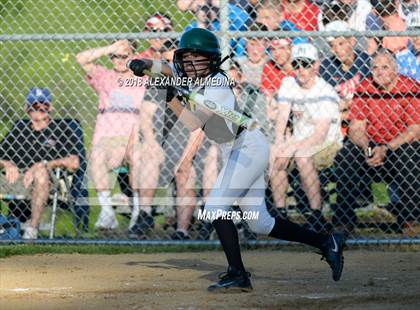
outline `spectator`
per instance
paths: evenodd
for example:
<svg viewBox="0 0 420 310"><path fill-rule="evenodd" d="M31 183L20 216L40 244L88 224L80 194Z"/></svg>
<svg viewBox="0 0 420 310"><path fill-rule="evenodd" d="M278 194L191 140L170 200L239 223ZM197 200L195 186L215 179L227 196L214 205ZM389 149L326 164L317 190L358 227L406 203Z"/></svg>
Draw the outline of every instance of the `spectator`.
<svg viewBox="0 0 420 310"><path fill-rule="evenodd" d="M285 19L281 13L281 2L278 0L263 0L261 4L257 10L257 17L256 22L266 27L268 31L276 31L280 30L287 31L294 31L298 32L303 31L294 24L294 23L287 19ZM294 44L303 43L307 43L307 38L296 38L292 40Z"/></svg>
<svg viewBox="0 0 420 310"><path fill-rule="evenodd" d="M271 60L267 62L263 69L261 90L266 95L268 103L267 108L267 117L269 121L269 127L274 129L268 131L269 133L273 132L276 125L276 121L279 107L273 97L280 87L284 79L288 76L293 75L293 70L291 62L291 44L290 39L282 38L280 39L275 39L271 41ZM280 195L281 187L274 186L283 181L278 179L277 174L270 173L270 179L271 183L269 187L272 195L274 204L277 204L280 199ZM269 142L273 144L274 140L275 133L272 133ZM272 170L273 166L273 161L271 159L269 169ZM283 210L279 211L285 214ZM273 145L270 148L273 149Z"/></svg>
<svg viewBox="0 0 420 310"><path fill-rule="evenodd" d="M216 180L218 173L218 163L219 149L217 145L208 141L205 137L204 132L200 129L194 131L190 134L188 142L185 148L178 165L175 169L175 173L177 194L176 200L177 210L177 231L170 237L174 240L186 240L190 239L188 232L194 210L197 205L197 190L196 181L198 174L194 165L194 159L199 152L204 152L203 165L202 182L203 197L205 200ZM203 236L208 234L207 230L200 232L199 239L209 239Z"/></svg>
<svg viewBox="0 0 420 310"><path fill-rule="evenodd" d="M178 1L177 3L179 8L183 11L189 9L195 14L196 20L185 28L185 32L193 28L199 28L208 29L212 31L220 31L221 27L220 18L220 3L218 0L198 1L191 0L189 1ZM248 13L243 9L236 5L236 1L229 1L228 6L229 30L236 31L246 31L248 22L250 19ZM232 39L230 42L233 56L243 56L245 52L245 39Z"/></svg>
<svg viewBox="0 0 420 310"><path fill-rule="evenodd" d="M399 67L399 72L420 82L420 36L411 37L411 41L409 43L408 48L396 54L397 60ZM412 13L407 16L407 30L420 30L420 12L416 13Z"/></svg>
<svg viewBox="0 0 420 310"><path fill-rule="evenodd" d="M367 30L377 30L400 31L404 31L406 27L405 22L403 18L399 16L396 3L395 1L387 0L370 0L373 8L367 19ZM409 37L385 37L381 40L377 38L378 46L391 50L393 53L397 53L407 48ZM372 53L373 49L368 52Z"/></svg>
<svg viewBox="0 0 420 310"><path fill-rule="evenodd" d="M228 15L230 27L228 28L231 30L247 30L247 24L249 17L248 13L243 9L235 3L237 1L229 1L228 6L229 11ZM202 7L207 7L214 12L218 12L220 7L220 0L178 0L177 3L178 8L183 12L188 10L195 14ZM219 20L217 20L218 25L219 24ZM215 27L219 27L220 29L220 25ZM191 28L196 28L195 26Z"/></svg>
<svg viewBox="0 0 420 310"><path fill-rule="evenodd" d="M270 48L271 54L271 59L264 65L261 80L261 88L263 92L267 95L269 99L273 97L274 93L279 89L282 82L284 78L292 73L293 69L291 64L291 60L290 56L291 52L291 41L287 38L282 38L280 39L275 39L271 40Z"/></svg>
<svg viewBox="0 0 420 310"><path fill-rule="evenodd" d="M398 74L397 64L393 54L387 50L381 49L373 56L372 65L372 77L361 82L357 90L357 95L351 108L350 115L351 119L349 137L336 159L337 189L337 207L333 220L333 224L342 226L349 231L353 230L357 221L354 209L358 207L355 192L364 175L374 176L378 175L382 177L384 182L396 188L396 195L391 196L391 207L400 224L419 216L418 198L419 180L419 116L420 102L418 96L420 85L413 80ZM370 146L372 150L370 155L368 150Z"/></svg>
<svg viewBox="0 0 420 310"><path fill-rule="evenodd" d="M147 20L145 24L145 32L168 32L173 30L172 23L169 17L159 12L150 16ZM157 38L153 39L149 39L150 47L136 55L136 58L141 58L160 59L160 51L163 47L163 43L167 40L164 38Z"/></svg>
<svg viewBox="0 0 420 310"><path fill-rule="evenodd" d="M348 38L342 37L328 37L327 40L331 48L333 55L323 60L321 66L320 71L321 77L334 87L339 94L341 99L340 104L340 109L342 113L342 120L346 120L350 103L354 95L355 90L360 81L370 75L370 58L368 54L359 50L354 49L357 40L353 37ZM325 31L351 31L347 23L343 21L334 21L325 26Z"/></svg>
<svg viewBox="0 0 420 310"><path fill-rule="evenodd" d="M349 121L348 117L349 111L356 88L361 81L370 75L370 57L367 53L355 48L356 40L354 37L347 38L343 37L326 37L333 55L323 60L321 67L321 76L330 84L335 87L340 96L340 106L342 125L342 134L347 137L347 133ZM367 203L373 202L373 195L370 186L369 180L365 180L364 186L360 186L360 198ZM325 31L350 31L348 24L342 21L335 21L326 25Z"/></svg>
<svg viewBox="0 0 420 310"><path fill-rule="evenodd" d="M280 2L277 0L263 0L257 8L257 15L256 22L266 27L268 31L273 31L278 30L281 22L282 18L280 7Z"/></svg>
<svg viewBox="0 0 420 310"><path fill-rule="evenodd" d="M257 86L261 86L261 80L263 68L268 58L266 53L267 43L267 39L259 37L255 37L253 38L248 38L246 41L246 56L238 57L236 60L242 68L241 70L243 74L242 76L242 80ZM255 24L250 27L249 31L267 31L267 28L263 25L259 24Z"/></svg>
<svg viewBox="0 0 420 310"><path fill-rule="evenodd" d="M316 4L312 3L308 0L285 0L281 2L282 4L281 10L282 12L282 20L287 20L294 24L298 28L305 31L316 31L318 28L318 22L317 18L319 13L319 10Z"/></svg>
<svg viewBox="0 0 420 310"><path fill-rule="evenodd" d="M334 0L332 1L324 1L321 12L318 16L318 25L320 31L326 30L325 27L328 24L334 21L346 21L350 29L357 31L366 31L366 23L367 17L372 10L372 6L368 0Z"/></svg>
<svg viewBox="0 0 420 310"><path fill-rule="evenodd" d="M99 111L96 122L91 157L91 173L101 207L101 211L94 227L101 229L115 229L118 225L110 197L112 188L109 179L111 171L127 163L129 167L129 173L130 185L134 191L132 199L133 210L129 230L135 225L139 216L139 209L141 204L140 221L142 227L152 226L151 207L155 190L157 186L159 174L159 167L163 160L163 153L160 146L156 141L153 129L153 114L156 108L143 102L145 91L145 82L136 78L126 66L127 61L133 57L133 49L127 40L121 40L107 46L96 48L81 52L77 56L77 60L87 74L87 80L99 97ZM114 65L112 71L94 62L100 57L109 55ZM142 234L143 230L137 233Z"/></svg>
<svg viewBox="0 0 420 310"><path fill-rule="evenodd" d="M219 12L219 8L215 7L208 3L205 4L197 6L193 12L195 14L196 20L186 27L185 30L188 30L192 28L200 28L212 30L216 28L221 28L218 19Z"/></svg>
<svg viewBox="0 0 420 310"><path fill-rule="evenodd" d="M31 220L23 235L23 239L38 239L38 228L44 207L48 200L52 182L49 170L56 168L62 168L72 171L78 170L80 161L77 148L77 139L72 129L63 122L58 122L51 119L52 105L52 97L50 91L46 88L32 88L27 95L26 110L30 118L30 122L19 122L5 137L1 143L0 152L0 165L5 171L5 177L1 176L0 181L9 193L30 197L31 207ZM25 213L25 210L13 210L12 213L17 212Z"/></svg>
<svg viewBox="0 0 420 310"><path fill-rule="evenodd" d="M260 89L260 87L246 80L243 67L241 66L239 62L233 61L229 71L229 76L235 83L233 89L234 92L238 101L239 108L257 121L262 131L269 139L269 141L273 141L274 137L270 129L267 117L267 100L265 95Z"/></svg>
<svg viewBox="0 0 420 310"><path fill-rule="evenodd" d="M272 186L279 189L275 198L277 207L285 208L286 192L288 188L288 171L289 162L293 158L298 168L302 184L308 198L312 212L307 221L315 231L326 229L326 221L321 212L321 197L318 171L332 165L336 152L341 146L340 119L338 103L340 98L332 86L318 76L320 64L317 49L310 43L294 45L292 51L292 62L296 77L286 77L277 95L277 103L280 107L276 124L276 142L273 149L274 161L272 171ZM293 113L292 128L292 133L286 128L290 113Z"/></svg>

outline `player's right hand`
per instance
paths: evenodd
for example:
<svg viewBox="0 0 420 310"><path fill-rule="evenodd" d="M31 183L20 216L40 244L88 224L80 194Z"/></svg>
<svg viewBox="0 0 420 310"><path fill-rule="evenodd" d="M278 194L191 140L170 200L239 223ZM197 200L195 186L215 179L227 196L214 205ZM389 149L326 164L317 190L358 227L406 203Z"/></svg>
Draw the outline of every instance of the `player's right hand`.
<svg viewBox="0 0 420 310"><path fill-rule="evenodd" d="M152 66L152 61L148 59L133 59L127 63L127 67L135 74L133 75L139 76L141 77L145 75L144 71L146 70L150 70L150 69Z"/></svg>

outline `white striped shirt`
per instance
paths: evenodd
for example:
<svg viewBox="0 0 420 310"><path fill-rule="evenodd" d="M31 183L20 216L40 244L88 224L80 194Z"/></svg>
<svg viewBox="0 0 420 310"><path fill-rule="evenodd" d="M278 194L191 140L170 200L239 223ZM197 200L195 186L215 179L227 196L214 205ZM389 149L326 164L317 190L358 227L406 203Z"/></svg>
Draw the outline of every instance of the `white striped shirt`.
<svg viewBox="0 0 420 310"><path fill-rule="evenodd" d="M341 140L339 102L339 96L333 87L320 77L316 77L316 84L310 89L304 89L297 83L294 77L288 77L283 80L282 85L278 92L277 99L278 104L283 105L289 105L293 114L293 136L299 140L304 139L312 135L316 127L321 119L330 118L332 122L327 136L326 141L331 142L338 142Z"/></svg>

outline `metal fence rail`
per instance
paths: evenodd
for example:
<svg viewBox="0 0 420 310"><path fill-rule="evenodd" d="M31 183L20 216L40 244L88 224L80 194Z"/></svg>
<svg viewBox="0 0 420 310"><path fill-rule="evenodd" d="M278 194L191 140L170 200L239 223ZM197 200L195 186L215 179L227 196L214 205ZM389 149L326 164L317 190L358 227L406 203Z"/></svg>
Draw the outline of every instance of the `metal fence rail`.
<svg viewBox="0 0 420 310"><path fill-rule="evenodd" d="M395 138L395 127L403 133L419 123L419 90L420 8L389 0L373 8L368 1L356 1L350 6L339 1L306 1L307 15L296 14L286 1L262 0L255 4L250 1L143 1L24 1L6 0L0 2L0 65L3 73L0 85L0 155L0 216L7 217L4 223L0 220L0 243L26 243L20 237L31 224L33 191L8 183L4 161L15 162L23 176L34 163L27 155L24 163L9 154L15 150L21 155L33 146L32 157L42 143L34 147L40 136L32 131L27 94L32 87L47 88L52 95L50 116L62 137L53 134L56 143L62 143L79 157L78 169L57 180L51 176L49 194L59 208L55 211L46 202L38 226L37 243L165 245L180 242L190 245L219 244L210 224L197 220L197 215L221 166L220 149L208 139L194 141L198 144L195 158L175 175L174 171L186 150L190 132L172 117L165 106L165 90L154 88L143 89L136 78L117 74L121 54L138 57L169 59L181 34L190 27L203 26L215 31L221 42L223 54L232 56L224 68L236 82L234 90L239 104L257 119L273 146L279 141L276 136L278 95L286 76L298 77L290 56L293 46L309 42L315 46L319 55L319 77L325 81L318 93L337 96L341 112L343 144L333 154L334 161L318 171L322 204L323 228L314 223L313 197L307 197L297 165L289 165L287 193L280 193L276 169L267 169L266 202L271 213L277 216L288 216L291 220L314 229L342 229L350 234L349 245L418 244L420 240L418 174L418 136L392 151L393 161L385 165L387 172L374 171L365 164L360 175L355 175L355 138L347 130L364 116L368 124L384 122L384 127L373 125L365 133L369 136L372 148ZM128 145L129 136L113 126L119 122L124 126L125 119L101 119L110 109L128 109L143 122L152 124L153 128L139 129L135 144L139 152L132 151ZM244 221L237 221L240 237L251 245L283 245L289 242L258 239ZM151 193L140 189L138 200L132 182L137 179L141 188L147 178L152 179L154 200L143 199ZM113 206L108 214L113 219L103 224L109 228L104 230L94 226L107 204ZM374 86L387 82L379 76L391 76L394 64L396 89L385 91L386 87ZM378 50L388 59L381 72L376 74ZM292 104L291 125L296 131L300 111ZM190 240L175 241L177 228L189 234ZM98 194L105 178L110 197ZM136 155L143 166L136 168L130 156ZM109 86L112 79L128 85ZM7 224L17 217L20 227ZM389 110L376 107L392 102ZM121 147L125 148L121 154L109 155ZM138 215L139 200L141 207L138 221L131 220ZM147 140L151 131L155 141ZM92 58L84 52L91 49ZM21 134L19 139L9 133ZM94 69L85 63L95 63ZM51 142L48 135L44 143Z"/></svg>

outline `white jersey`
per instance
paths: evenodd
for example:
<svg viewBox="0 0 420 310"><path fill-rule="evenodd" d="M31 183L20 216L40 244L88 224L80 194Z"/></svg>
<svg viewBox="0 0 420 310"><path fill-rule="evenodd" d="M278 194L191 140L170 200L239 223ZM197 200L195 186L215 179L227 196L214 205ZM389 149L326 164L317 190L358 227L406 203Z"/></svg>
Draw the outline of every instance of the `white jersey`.
<svg viewBox="0 0 420 310"><path fill-rule="evenodd" d="M228 78L224 74L218 73L212 78L212 83L215 82L215 86L205 86L203 94L205 98L216 103L221 106L230 110L235 110L235 96L229 84ZM233 125L231 121L218 117L219 121L223 124L225 124L230 131L230 133L234 133L233 130ZM217 124L211 123L206 123L205 126L212 126ZM209 128L212 132L216 128ZM205 110L205 107L200 108ZM199 109L197 106L197 112Z"/></svg>
<svg viewBox="0 0 420 310"><path fill-rule="evenodd" d="M197 85L193 84L190 90L194 90L203 95L205 99L214 102L223 107L229 110L241 112L236 102L235 96L233 91L229 84L229 78L224 74L219 72L210 78L207 79L204 85ZM213 113L204 107L196 104L196 110L192 111L204 124L203 130L208 138L218 143L224 143L233 141L239 132L238 127L232 123L232 121L227 120Z"/></svg>
<svg viewBox="0 0 420 310"><path fill-rule="evenodd" d="M320 77L316 77L316 84L310 89L305 89L300 86L294 77L286 77L283 81L282 85L278 92L277 101L279 105L288 105L293 113L293 137L298 140L304 139L312 135L316 127L319 123L321 119L330 118L332 121L326 139L323 143L341 142L342 139L340 127L341 124L339 108L339 96L332 86Z"/></svg>

